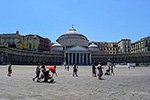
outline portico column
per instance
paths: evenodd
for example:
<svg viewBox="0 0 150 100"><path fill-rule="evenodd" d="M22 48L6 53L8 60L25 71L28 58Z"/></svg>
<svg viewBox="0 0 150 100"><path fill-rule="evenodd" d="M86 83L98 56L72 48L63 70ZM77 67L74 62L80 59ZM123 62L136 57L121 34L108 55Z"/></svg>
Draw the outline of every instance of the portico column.
<svg viewBox="0 0 150 100"><path fill-rule="evenodd" d="M73 53L71 53L72 57L71 58L71 64L73 64Z"/></svg>
<svg viewBox="0 0 150 100"><path fill-rule="evenodd" d="M82 55L82 64L84 64L84 52Z"/></svg>
<svg viewBox="0 0 150 100"><path fill-rule="evenodd" d="M91 54L89 54L89 58L90 62L89 60L90 64L92 63L91 60Z"/></svg>
<svg viewBox="0 0 150 100"><path fill-rule="evenodd" d="M68 66L70 63L70 53L68 53Z"/></svg>
<svg viewBox="0 0 150 100"><path fill-rule="evenodd" d="M75 64L77 64L77 53L75 53Z"/></svg>
<svg viewBox="0 0 150 100"><path fill-rule="evenodd" d="M86 64L88 64L88 53L86 53Z"/></svg>
<svg viewBox="0 0 150 100"><path fill-rule="evenodd" d="M81 58L81 53L79 53L79 64L81 64L81 59L80 56Z"/></svg>

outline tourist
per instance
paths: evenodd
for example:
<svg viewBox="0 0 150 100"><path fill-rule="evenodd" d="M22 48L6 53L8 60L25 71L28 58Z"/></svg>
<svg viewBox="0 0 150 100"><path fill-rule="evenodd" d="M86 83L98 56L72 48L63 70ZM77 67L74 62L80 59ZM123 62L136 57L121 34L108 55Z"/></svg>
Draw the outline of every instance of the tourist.
<svg viewBox="0 0 150 100"><path fill-rule="evenodd" d="M37 67L36 68L36 72L35 70L36 75L33 79L33 82L37 77L37 83L39 81L40 71L40 65L39 63Z"/></svg>
<svg viewBox="0 0 150 100"><path fill-rule="evenodd" d="M108 69L106 70L105 75L110 75L110 65L108 65Z"/></svg>
<svg viewBox="0 0 150 100"><path fill-rule="evenodd" d="M94 64L92 64L92 76L96 77L96 68Z"/></svg>
<svg viewBox="0 0 150 100"><path fill-rule="evenodd" d="M78 69L78 66L75 64L74 63L73 70L73 78L75 74L76 76L77 77L78 77L77 73Z"/></svg>
<svg viewBox="0 0 150 100"><path fill-rule="evenodd" d="M102 67L99 63L97 68L98 70L98 79L102 80L101 79L103 78L101 78L103 74L103 72Z"/></svg>
<svg viewBox="0 0 150 100"><path fill-rule="evenodd" d="M44 82L53 83L54 81L53 77L51 76L49 72L51 70L46 70L46 69L45 65L42 65L41 70L42 71L40 79L41 79L40 82L42 80Z"/></svg>
<svg viewBox="0 0 150 100"><path fill-rule="evenodd" d="M53 78L54 73L57 77L58 76L56 70L56 65L54 65L54 70L51 70L52 74L53 72L52 76Z"/></svg>
<svg viewBox="0 0 150 100"><path fill-rule="evenodd" d="M114 71L113 70L114 66L115 68L115 64L111 64L110 68L111 74L111 75L115 75Z"/></svg>
<svg viewBox="0 0 150 100"><path fill-rule="evenodd" d="M47 80L47 76L46 75L47 73L45 65L42 65L41 68L41 73L42 71L40 79L44 79L44 82L48 81Z"/></svg>
<svg viewBox="0 0 150 100"><path fill-rule="evenodd" d="M6 75L11 76L12 72L12 70L11 65L12 67L11 63L8 67L8 74Z"/></svg>
<svg viewBox="0 0 150 100"><path fill-rule="evenodd" d="M65 68L66 71L66 62L64 62L63 65Z"/></svg>
<svg viewBox="0 0 150 100"><path fill-rule="evenodd" d="M67 67L67 71L69 71L69 64Z"/></svg>

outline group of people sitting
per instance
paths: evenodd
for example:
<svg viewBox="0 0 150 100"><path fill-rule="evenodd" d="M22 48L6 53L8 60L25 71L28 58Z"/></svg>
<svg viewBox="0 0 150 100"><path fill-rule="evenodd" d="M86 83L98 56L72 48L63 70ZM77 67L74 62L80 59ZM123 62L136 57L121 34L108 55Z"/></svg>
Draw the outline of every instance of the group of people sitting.
<svg viewBox="0 0 150 100"><path fill-rule="evenodd" d="M96 67L93 63L92 68L92 76L96 77L97 75L99 80L100 79L101 80L103 78L101 78L103 74L103 68L101 64L98 64L98 65L97 69ZM114 64L110 64L109 66L108 64L108 69L106 69L105 75L114 75L113 68L114 67L116 66Z"/></svg>
<svg viewBox="0 0 150 100"><path fill-rule="evenodd" d="M98 76L98 79L103 79L101 78L103 74L103 72L101 64L98 64L98 65L97 69L96 67L93 63L92 68L92 74L94 77ZM99 71L97 71L97 70L98 70ZM98 72L98 75L97 73Z"/></svg>
<svg viewBox="0 0 150 100"><path fill-rule="evenodd" d="M115 65L114 64L110 64L109 66L108 64L108 69L106 70L105 75L114 75L113 67L114 69Z"/></svg>
<svg viewBox="0 0 150 100"><path fill-rule="evenodd" d="M36 78L37 83L38 82L47 82L51 83L54 82L53 75L50 74L50 70L45 67L45 65L40 66L40 64L38 64L38 66L36 68L36 73L35 71L36 75L33 79L34 82ZM54 69L55 71L55 68ZM52 72L53 72L53 71L52 70Z"/></svg>

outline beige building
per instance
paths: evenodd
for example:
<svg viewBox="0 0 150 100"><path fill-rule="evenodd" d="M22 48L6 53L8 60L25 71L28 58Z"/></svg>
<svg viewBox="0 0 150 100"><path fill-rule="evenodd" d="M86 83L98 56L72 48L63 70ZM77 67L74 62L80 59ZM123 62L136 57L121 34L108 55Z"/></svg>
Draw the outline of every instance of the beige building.
<svg viewBox="0 0 150 100"><path fill-rule="evenodd" d="M16 33L10 33L4 34L0 34L0 46L3 46L15 48L18 46L19 45L17 45L20 41L21 43L22 37L19 33L19 31L16 31Z"/></svg>
<svg viewBox="0 0 150 100"><path fill-rule="evenodd" d="M131 52L131 53L135 53L144 52L149 52L150 50L150 36L143 38L138 41L134 43L132 43L132 44L131 47L132 45Z"/></svg>
<svg viewBox="0 0 150 100"><path fill-rule="evenodd" d="M99 53L102 54L117 54L118 53L118 49L117 42L95 42L96 46L97 45L99 49Z"/></svg>
<svg viewBox="0 0 150 100"><path fill-rule="evenodd" d="M40 36L36 35L31 35L31 34L24 36L20 35L18 30L17 32L16 30L16 33L10 33L4 34L0 34L0 46L3 46L12 48L16 48L25 50L36 51L43 52L47 51L45 52L50 52L51 46L51 42L48 38L44 38Z"/></svg>
<svg viewBox="0 0 150 100"><path fill-rule="evenodd" d="M129 39L121 39L118 43L118 53L131 53L131 40Z"/></svg>
<svg viewBox="0 0 150 100"><path fill-rule="evenodd" d="M32 51L38 51L40 42L39 38L35 35L26 35L27 40L27 44L28 44L26 49Z"/></svg>
<svg viewBox="0 0 150 100"><path fill-rule="evenodd" d="M16 48L23 49L27 49L28 48L28 44L27 37L23 36L22 35L19 42L17 42L16 47Z"/></svg>

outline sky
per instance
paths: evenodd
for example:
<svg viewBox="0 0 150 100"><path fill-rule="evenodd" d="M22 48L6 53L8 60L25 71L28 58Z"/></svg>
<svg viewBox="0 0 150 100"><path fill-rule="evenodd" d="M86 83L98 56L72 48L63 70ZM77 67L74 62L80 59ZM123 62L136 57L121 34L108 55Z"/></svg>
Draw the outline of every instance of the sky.
<svg viewBox="0 0 150 100"><path fill-rule="evenodd" d="M0 34L5 33L13 33L19 30L20 34L23 35L32 34L36 34L41 36L45 38L49 38L52 42L56 42L56 39L67 31L71 28L73 24L77 31L86 36L90 41L105 42L116 42L122 39L131 39L131 43L137 41L145 37L150 36L150 0L0 0Z"/></svg>

